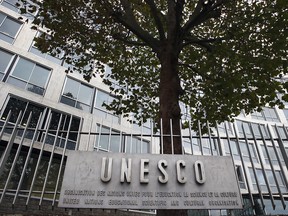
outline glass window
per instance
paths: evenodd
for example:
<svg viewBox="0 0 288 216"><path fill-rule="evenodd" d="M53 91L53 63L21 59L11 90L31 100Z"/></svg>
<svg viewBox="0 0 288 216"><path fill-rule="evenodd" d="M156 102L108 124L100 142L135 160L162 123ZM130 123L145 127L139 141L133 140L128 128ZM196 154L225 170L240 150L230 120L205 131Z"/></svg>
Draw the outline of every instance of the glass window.
<svg viewBox="0 0 288 216"><path fill-rule="evenodd" d="M236 166L236 173L238 178L239 184L241 189L246 189L245 181L244 179L243 172L241 166L237 165Z"/></svg>
<svg viewBox="0 0 288 216"><path fill-rule="evenodd" d="M276 154L274 150L273 146L267 146L268 153L270 157L271 161L273 165L279 165L279 162L278 162ZM261 145L261 147L264 159L266 164L270 164L269 161L269 159L265 148L264 145ZM276 147L277 152L280 160L281 162L285 160L283 158L280 150L279 147ZM272 143L269 141L267 141L267 143Z"/></svg>
<svg viewBox="0 0 288 216"><path fill-rule="evenodd" d="M223 152L225 151L225 155L230 155L229 141L226 139L224 139L223 142L224 147L224 151Z"/></svg>
<svg viewBox="0 0 288 216"><path fill-rule="evenodd" d="M65 145L67 149L73 150L76 148L76 144L78 136L78 133L80 129L80 118L54 110L50 111L52 112L46 112L49 113L45 116L44 121L47 125L48 118L48 114L52 113L52 116L51 121L49 126L48 135L46 138L45 143L52 145L56 144L55 145L64 149ZM41 139L42 142L45 134L46 133L43 133ZM43 129L47 128L48 126L43 124ZM58 128L59 128L60 132L56 133ZM56 136L56 134L58 134L56 142L55 143ZM68 132L69 130L69 134L67 134ZM70 130L69 128L70 125Z"/></svg>
<svg viewBox="0 0 288 216"><path fill-rule="evenodd" d="M43 142L45 135L46 128L49 126L48 134L46 137L45 143L52 145L56 144L55 145L62 148L66 145L66 148L71 150L75 149L78 136L78 133L80 129L80 118L54 110L49 109L51 108L40 106L32 102L16 98L10 97L8 102L1 116L0 121L1 125L7 118L9 111L11 112L9 122L10 126L15 124L19 114L22 110L22 115L20 119L20 124L24 127L27 123L30 113L32 113L31 119L29 124L29 128L33 128L27 131L24 138L32 139L35 132L35 128L42 112L41 123L40 128L43 130L39 131L38 141ZM17 134L18 136L22 136L23 130L19 130ZM49 125L49 118L48 118L51 112L52 116L51 120ZM13 129L7 129L6 133L11 133ZM56 134L58 134L56 142L55 143ZM69 130L69 134L67 135L68 130ZM70 124L70 130L68 129ZM57 132L58 127L59 131Z"/></svg>
<svg viewBox="0 0 288 216"><path fill-rule="evenodd" d="M262 192L267 192L267 188L265 180L263 173L264 172L260 169L259 169L254 170L256 171L256 175L260 188ZM254 191L255 190L258 190L255 176L252 168L249 168L249 172L253 186Z"/></svg>
<svg viewBox="0 0 288 216"><path fill-rule="evenodd" d="M6 120L7 117L9 112L11 112L10 117L8 120L11 126L15 124L19 115L20 111L22 111L22 116L20 116L20 124L24 127L27 123L30 113L32 113L31 119L29 125L30 128L35 128L37 124L40 114L44 111L44 107L19 99L11 97L8 102L1 117L1 120ZM25 137L28 138L32 138L34 131L29 129L26 133ZM17 134L18 136L22 136L23 131L19 130ZM11 133L12 129L8 129L4 132Z"/></svg>
<svg viewBox="0 0 288 216"><path fill-rule="evenodd" d="M11 44L12 44L22 24L22 23L0 12L0 39L5 41Z"/></svg>
<svg viewBox="0 0 288 216"><path fill-rule="evenodd" d="M183 145L184 150L185 154L192 154L192 146L191 139L183 139L182 145Z"/></svg>
<svg viewBox="0 0 288 216"><path fill-rule="evenodd" d="M230 143L231 150L234 157L234 159L239 160L240 160L240 155L235 141L233 140L231 140Z"/></svg>
<svg viewBox="0 0 288 216"><path fill-rule="evenodd" d="M122 149L123 141L123 137L120 136L120 132L110 128L103 126L97 125L97 132L100 133L96 136L95 149L100 149L98 150L103 151L120 152ZM121 138L121 142L120 140Z"/></svg>
<svg viewBox="0 0 288 216"><path fill-rule="evenodd" d="M286 132L285 133L285 128L280 126L272 126L272 127L274 131L274 133L278 139L279 137L279 135L281 139L287 139Z"/></svg>
<svg viewBox="0 0 288 216"><path fill-rule="evenodd" d="M262 112L263 112L264 115L267 122L268 121L279 122L279 119L277 114L274 108L272 108L264 107Z"/></svg>
<svg viewBox="0 0 288 216"><path fill-rule="evenodd" d="M136 153L148 153L149 151L149 142L138 137L131 137L130 135L124 134L120 134L120 132L114 129L97 124L97 131L96 140L94 146L95 150L109 152L115 152Z"/></svg>
<svg viewBox="0 0 288 216"><path fill-rule="evenodd" d="M0 49L0 80L2 80L11 60L13 56L13 54L12 54Z"/></svg>
<svg viewBox="0 0 288 216"><path fill-rule="evenodd" d="M251 116L253 119L264 120L265 120L264 116L263 116L262 112L253 112L252 114L251 112Z"/></svg>
<svg viewBox="0 0 288 216"><path fill-rule="evenodd" d="M128 153L148 153L149 149L149 142L136 137L134 137L128 136L127 138L126 136L126 141L125 146L126 144L125 152Z"/></svg>
<svg viewBox="0 0 288 216"><path fill-rule="evenodd" d="M90 112L91 111L91 107L94 89L82 83L72 79L68 78L67 78L62 94L60 101L61 102L66 104L70 106L76 107L76 108Z"/></svg>
<svg viewBox="0 0 288 216"><path fill-rule="evenodd" d="M240 149L243 157L245 161L250 162L251 162L251 160L249 156L248 148L247 147L247 143L245 142L239 142L240 146ZM253 144L249 143L249 149L251 156L252 159L254 163L257 163L258 161L257 159L255 150Z"/></svg>
<svg viewBox="0 0 288 216"><path fill-rule="evenodd" d="M275 122L279 122L279 119L277 114L274 108L272 108L264 107L262 111L258 112L255 112L251 114L251 117L255 119L270 121Z"/></svg>
<svg viewBox="0 0 288 216"><path fill-rule="evenodd" d="M241 121L236 121L237 126L239 135L239 137L244 137L244 132L245 134L245 135L247 138L251 138L252 136L251 131L249 125L249 123Z"/></svg>
<svg viewBox="0 0 288 216"><path fill-rule="evenodd" d="M110 104L114 99L111 95L107 93L97 89L96 94L94 105L93 113L102 118L104 118L109 121L111 121L114 123L119 123L120 118L116 115L114 115L109 111L105 108L104 104Z"/></svg>
<svg viewBox="0 0 288 216"><path fill-rule="evenodd" d="M31 61L21 58L20 57L14 69L10 75L7 81L7 82L35 93L40 95L44 95L44 93L49 77L51 69L45 68Z"/></svg>
<svg viewBox="0 0 288 216"><path fill-rule="evenodd" d="M287 121L288 121L288 109L284 109L282 110L284 114Z"/></svg>

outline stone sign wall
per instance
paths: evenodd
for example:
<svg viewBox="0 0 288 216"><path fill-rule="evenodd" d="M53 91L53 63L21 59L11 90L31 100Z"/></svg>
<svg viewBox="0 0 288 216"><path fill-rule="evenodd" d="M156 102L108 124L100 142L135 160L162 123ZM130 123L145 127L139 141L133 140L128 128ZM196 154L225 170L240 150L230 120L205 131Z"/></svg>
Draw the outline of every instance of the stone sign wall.
<svg viewBox="0 0 288 216"><path fill-rule="evenodd" d="M231 157L207 156L175 155L130 154L112 153L84 152L75 151L69 153L62 186L59 203L59 207L75 208L130 209L238 209L242 208L242 200L237 181Z"/></svg>

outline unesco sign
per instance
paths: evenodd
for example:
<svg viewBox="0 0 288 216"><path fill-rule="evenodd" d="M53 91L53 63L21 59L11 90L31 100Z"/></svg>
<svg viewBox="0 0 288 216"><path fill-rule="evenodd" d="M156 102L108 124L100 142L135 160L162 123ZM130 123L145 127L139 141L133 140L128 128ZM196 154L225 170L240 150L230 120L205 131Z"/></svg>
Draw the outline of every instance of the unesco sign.
<svg viewBox="0 0 288 216"><path fill-rule="evenodd" d="M59 202L59 207L73 208L132 209L238 209L242 208L242 200L238 185L231 157L207 156L175 155L131 154L88 152L74 151L69 153L63 180Z"/></svg>

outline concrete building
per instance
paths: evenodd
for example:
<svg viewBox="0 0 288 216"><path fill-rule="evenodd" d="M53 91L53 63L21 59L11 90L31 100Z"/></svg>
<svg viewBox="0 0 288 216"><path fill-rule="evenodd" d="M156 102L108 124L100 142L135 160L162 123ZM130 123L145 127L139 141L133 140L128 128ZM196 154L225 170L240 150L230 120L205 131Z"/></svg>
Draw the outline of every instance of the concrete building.
<svg viewBox="0 0 288 216"><path fill-rule="evenodd" d="M1 156L0 173L0 214L8 213L31 214L76 214L120 215L155 214L155 210L147 211L104 211L100 213L95 210L67 210L57 208L57 202L66 160L66 152L75 150L138 153L159 153L159 134L155 134L151 128L153 122L144 123L140 126L128 122L126 118L114 115L102 106L103 102L109 102L114 98L109 93L109 87L103 84L100 78L92 79L90 83L85 82L79 73L66 74L65 70L68 65L59 58L46 54L41 53L34 44L33 39L43 32L30 29L33 15L28 13L19 21L19 10L15 5L16 0L1 0L0 5L0 151ZM190 129L183 130L183 149L186 154L221 155L229 155L233 157L235 168L245 205L243 210L235 211L218 210L204 211L190 211L189 215L235 215L268 214L285 214L285 207L288 203L288 173L287 169L288 161L288 134L287 130L288 120L288 108L283 110L276 108L264 108L262 112L238 116L233 124L226 122L212 129L213 133L197 137ZM185 105L182 110L185 114ZM105 71L109 73L108 66ZM132 115L128 118L133 119Z"/></svg>

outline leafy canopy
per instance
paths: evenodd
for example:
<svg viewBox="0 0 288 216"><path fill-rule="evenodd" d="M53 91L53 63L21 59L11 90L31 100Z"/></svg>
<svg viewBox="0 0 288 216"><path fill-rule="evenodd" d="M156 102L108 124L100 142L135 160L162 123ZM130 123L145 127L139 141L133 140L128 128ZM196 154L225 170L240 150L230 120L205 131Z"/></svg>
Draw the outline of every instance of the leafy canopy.
<svg viewBox="0 0 288 216"><path fill-rule="evenodd" d="M98 74L103 77L105 64L113 68L110 77L104 81L111 86L111 90L117 99L108 106L118 113L135 112L137 118L157 117L159 109L159 99L160 69L159 50L167 43L171 43L175 48L175 52L179 52L178 71L183 91L179 100L190 107L190 116L194 119L204 121L220 121L229 120L238 115L242 109L247 113L260 108L268 103L272 106L278 105L283 108L282 99L287 101L286 90L288 86L285 80L281 79L287 72L287 20L288 15L287 0L154 0L45 0L41 4L36 0L32 0L40 6L40 10L34 24L41 25L50 30L51 37L44 37L37 39L37 46L44 52L64 51L66 60L77 68L87 80ZM118 87L112 87L110 78L117 81ZM70 58L75 55L79 58Z"/></svg>

